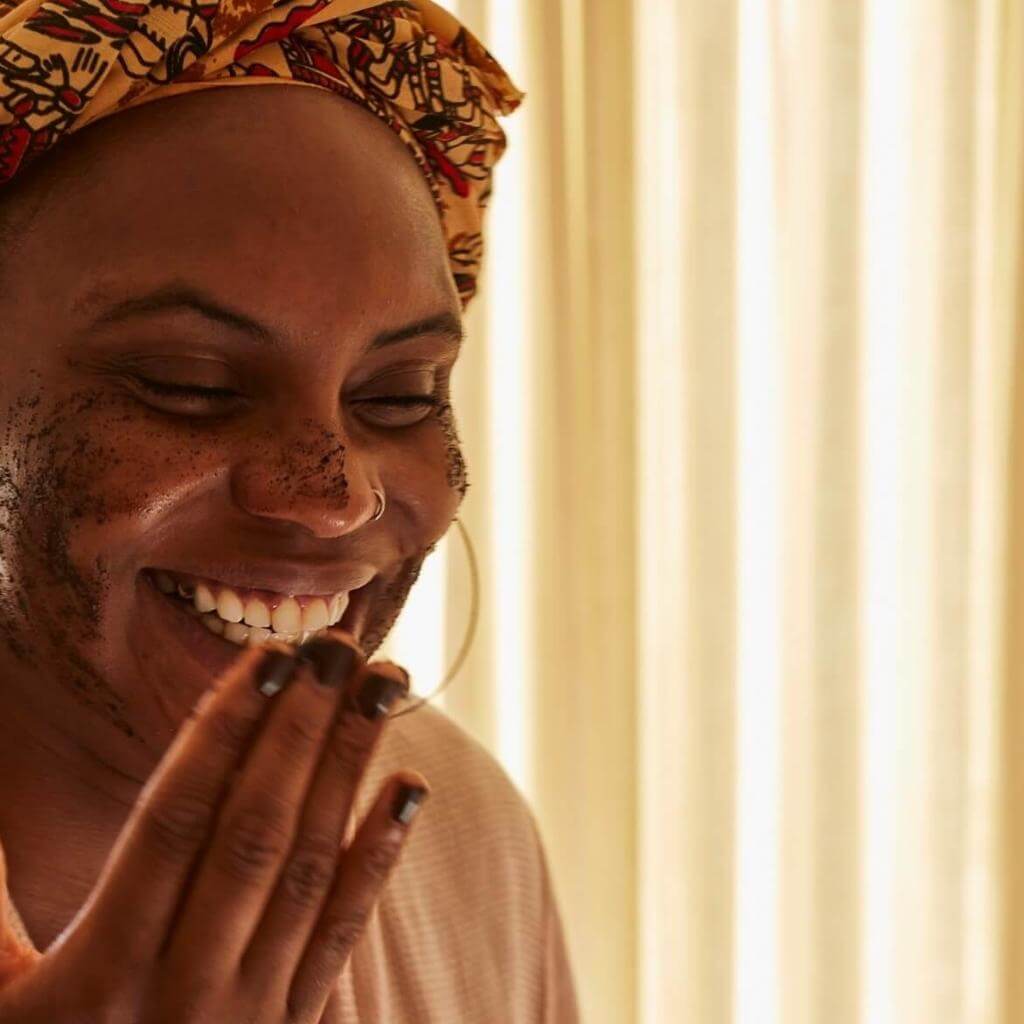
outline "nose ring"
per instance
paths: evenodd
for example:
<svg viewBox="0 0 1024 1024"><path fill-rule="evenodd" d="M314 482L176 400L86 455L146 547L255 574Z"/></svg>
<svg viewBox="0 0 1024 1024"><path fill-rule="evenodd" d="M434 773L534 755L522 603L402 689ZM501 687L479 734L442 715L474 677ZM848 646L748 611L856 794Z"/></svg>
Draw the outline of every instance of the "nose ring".
<svg viewBox="0 0 1024 1024"><path fill-rule="evenodd" d="M373 487L373 494L377 497L378 507L370 521L373 522L377 521L383 516L385 508L385 497L383 492Z"/></svg>

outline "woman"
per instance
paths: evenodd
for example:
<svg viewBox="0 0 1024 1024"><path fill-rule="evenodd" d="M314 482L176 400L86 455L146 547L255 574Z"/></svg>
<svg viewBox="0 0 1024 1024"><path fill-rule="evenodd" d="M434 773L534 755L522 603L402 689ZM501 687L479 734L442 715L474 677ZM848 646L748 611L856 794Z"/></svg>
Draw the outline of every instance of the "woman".
<svg viewBox="0 0 1024 1024"><path fill-rule="evenodd" d="M426 556L451 525L467 486L447 390L460 346L460 311L476 287L480 218L503 139L493 114L511 111L520 96L494 61L454 20L426 1L358 10L359 3L172 5L84 0L29 1L0 19L2 286L0 290L0 832L6 864L0 1024L83 1022L574 1022L577 1012L557 909L532 814L495 760L433 707L413 707L401 668L369 660L394 622ZM226 85L305 85L301 88L222 88Z"/></svg>

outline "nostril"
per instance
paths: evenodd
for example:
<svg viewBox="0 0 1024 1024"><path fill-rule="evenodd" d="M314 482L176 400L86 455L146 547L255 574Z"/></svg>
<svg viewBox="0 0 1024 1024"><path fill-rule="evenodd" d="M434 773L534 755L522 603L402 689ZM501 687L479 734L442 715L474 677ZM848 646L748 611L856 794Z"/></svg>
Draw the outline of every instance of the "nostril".
<svg viewBox="0 0 1024 1024"><path fill-rule="evenodd" d="M383 489L363 479L346 479L341 472L341 488L324 479L323 474L303 474L283 469L280 462L272 463L250 457L231 473L231 494L235 505L247 514L256 518L291 523L318 538L338 537L382 518L387 502Z"/></svg>

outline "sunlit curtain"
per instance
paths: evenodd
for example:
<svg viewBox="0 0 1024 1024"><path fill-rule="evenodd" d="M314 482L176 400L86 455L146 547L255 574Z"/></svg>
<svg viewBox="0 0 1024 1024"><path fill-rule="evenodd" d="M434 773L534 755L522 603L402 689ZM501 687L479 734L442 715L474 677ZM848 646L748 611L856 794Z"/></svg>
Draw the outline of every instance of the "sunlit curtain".
<svg viewBox="0 0 1024 1024"><path fill-rule="evenodd" d="M1024 592L1024 446L1024 400L1015 356L1023 312L1024 5L1013 0L461 0L448 3L485 41L529 95L513 118L489 216L487 272L455 379L455 400L472 483L461 513L481 560L481 622L467 662L438 703L499 758L535 810L547 848L587 1024L1019 1024L1024 1018ZM454 529L429 561L385 650L411 668L424 694L441 679L462 642L470 595L466 556Z"/></svg>

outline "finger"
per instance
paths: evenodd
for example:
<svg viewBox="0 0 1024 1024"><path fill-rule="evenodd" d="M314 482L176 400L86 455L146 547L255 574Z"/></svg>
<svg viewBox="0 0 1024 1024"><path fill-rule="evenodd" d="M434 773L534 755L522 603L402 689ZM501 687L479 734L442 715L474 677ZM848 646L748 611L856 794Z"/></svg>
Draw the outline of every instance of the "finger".
<svg viewBox="0 0 1024 1024"><path fill-rule="evenodd" d="M294 1019L301 1021L318 1019L356 942L363 933L382 890L399 857L417 809L429 795L429 783L420 773L406 771L388 780L342 859L332 888L297 969L288 999L288 1008Z"/></svg>
<svg viewBox="0 0 1024 1024"><path fill-rule="evenodd" d="M42 955L34 946L27 934L16 926L12 911L7 883L7 872L6 857L2 844L0 844L0 987L4 986L14 979L32 968Z"/></svg>
<svg viewBox="0 0 1024 1024"><path fill-rule="evenodd" d="M408 690L402 669L390 663L381 662L366 665L350 680L303 811L294 843L270 901L242 962L242 973L253 979L264 979L282 963L297 964L316 923L337 868L353 800L364 771L381 737L389 705Z"/></svg>
<svg viewBox="0 0 1024 1024"><path fill-rule="evenodd" d="M343 1024L344 1019L343 1014L343 1008L339 991L336 986L332 991L324 1010L320 1018L319 1024Z"/></svg>
<svg viewBox="0 0 1024 1024"><path fill-rule="evenodd" d="M80 913L89 922L80 929L84 941L100 942L106 956L115 962L150 958L166 942L176 910L182 901L189 874L215 822L218 806L229 788L234 769L254 735L268 705L268 696L257 688L263 684L269 693L286 681L296 663L292 649L279 644L245 649L214 687L205 694L178 733L143 790L108 859L91 896Z"/></svg>
<svg viewBox="0 0 1024 1024"><path fill-rule="evenodd" d="M301 661L289 686L279 697L252 747L233 789L221 809L210 845L199 864L166 957L173 969L201 963L203 971L219 978L236 969L270 898L288 852L293 844L298 820L339 703L344 685L363 661L361 649L352 641L332 644L334 659L328 671L315 672L310 662Z"/></svg>

